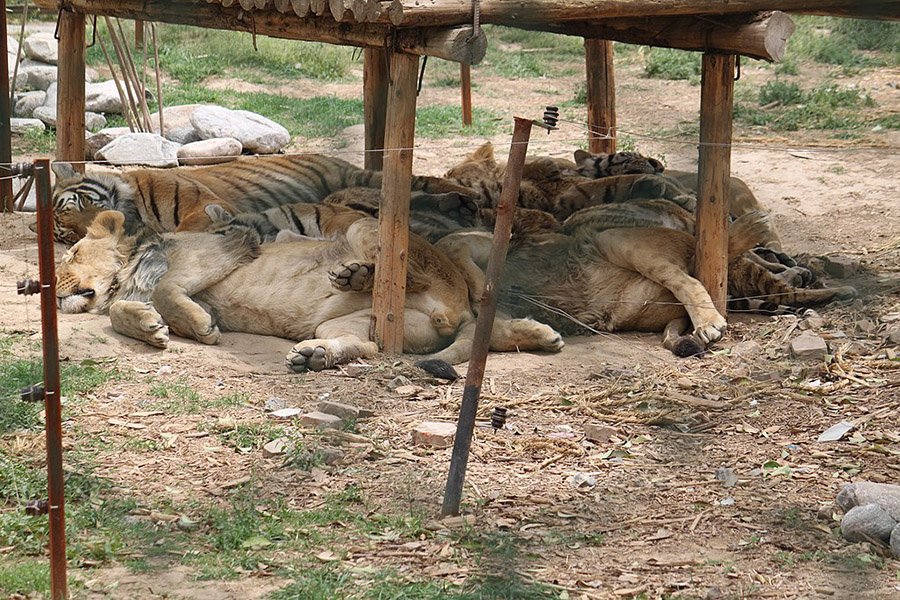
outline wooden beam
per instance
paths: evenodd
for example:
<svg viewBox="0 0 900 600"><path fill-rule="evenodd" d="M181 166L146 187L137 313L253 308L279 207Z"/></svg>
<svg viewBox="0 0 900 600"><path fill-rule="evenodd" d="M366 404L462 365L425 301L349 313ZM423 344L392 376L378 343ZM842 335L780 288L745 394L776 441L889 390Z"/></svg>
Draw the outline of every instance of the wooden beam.
<svg viewBox="0 0 900 600"><path fill-rule="evenodd" d="M276 38L315 41L350 46L383 48L389 43L395 51L432 56L455 62L478 63L483 59L487 45L485 33L471 40L471 26L397 31L386 25L366 23L351 27L334 21L331 16L299 18L295 13L281 13L275 10L257 11L245 11L239 5L225 6L199 0L68 0L65 3L77 12L129 19L181 24L210 28L251 32ZM57 0L35 0L38 7L57 12Z"/></svg>
<svg viewBox="0 0 900 600"><path fill-rule="evenodd" d="M0 41L0 73L6 74L0 80L0 163L10 164L12 160L11 139L11 126L12 108L10 98L8 70L7 37ZM0 211L7 212L14 212L14 197L12 179L5 176L8 171L2 168L0 175L4 176L0 181ZM4 33L7 29L6 1L0 0L0 24Z"/></svg>
<svg viewBox="0 0 900 600"><path fill-rule="evenodd" d="M462 120L464 126L470 126L473 124L472 115L471 80L471 70L470 65L464 63L460 65L460 77Z"/></svg>
<svg viewBox="0 0 900 600"><path fill-rule="evenodd" d="M605 153L610 154L616 151L615 129L616 125L615 92L614 59L613 42L599 39L585 39L585 49L587 100L589 135L589 152L594 153Z"/></svg>
<svg viewBox="0 0 900 600"><path fill-rule="evenodd" d="M522 27L545 30L568 35L576 35L587 38L601 38L636 44L742 55L775 62L783 58L788 38L794 33L795 26L791 18L783 12L774 11L736 15L607 19L602 21L578 21Z"/></svg>
<svg viewBox="0 0 900 600"><path fill-rule="evenodd" d="M390 61L390 80L386 120L384 172L382 186L382 200L379 215L379 242L373 293L374 339L385 352L395 354L403 351L404 314L409 228L409 209L416 107L416 95L418 67L418 56L393 52Z"/></svg>
<svg viewBox="0 0 900 600"><path fill-rule="evenodd" d="M372 170L382 170L383 164L383 152L377 151L384 148L385 132L385 122L389 80L388 57L384 49L366 48L364 52L364 78L363 82L364 98L364 139L365 145L364 168Z"/></svg>
<svg viewBox="0 0 900 600"><path fill-rule="evenodd" d="M841 11L877 11L883 19L895 14L900 0L693 0L689 1L681 0L480 0L480 22L520 27L526 23L535 24L571 21L584 21L622 17L653 17L688 15L718 15L778 10L785 11L815 11L821 14L837 14ZM379 3L379 8L367 14L367 20L402 27L427 27L457 25L472 22L472 0L394 0Z"/></svg>
<svg viewBox="0 0 900 600"><path fill-rule="evenodd" d="M57 116L57 160L73 162L76 169L83 172L85 155L85 14L67 10L60 10L59 15L59 44Z"/></svg>
<svg viewBox="0 0 900 600"><path fill-rule="evenodd" d="M695 276L706 288L720 314L725 314L727 297L729 192L735 59L734 55L704 54L702 61L700 122L700 141L698 179L698 195L695 233L697 240L695 260Z"/></svg>

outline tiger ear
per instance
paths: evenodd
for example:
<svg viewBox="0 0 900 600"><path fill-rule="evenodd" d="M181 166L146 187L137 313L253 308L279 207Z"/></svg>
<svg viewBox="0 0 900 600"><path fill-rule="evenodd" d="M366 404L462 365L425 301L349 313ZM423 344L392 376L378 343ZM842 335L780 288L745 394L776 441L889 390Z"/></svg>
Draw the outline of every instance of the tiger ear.
<svg viewBox="0 0 900 600"><path fill-rule="evenodd" d="M470 157L470 159L475 161L482 160L495 161L493 147L491 142L488 141L474 151Z"/></svg>
<svg viewBox="0 0 900 600"><path fill-rule="evenodd" d="M82 179L83 175L74 169L70 163L58 161L51 163L51 170L56 175L57 181L77 179Z"/></svg>
<svg viewBox="0 0 900 600"><path fill-rule="evenodd" d="M204 210L206 214L213 223L218 223L227 224L233 222L234 216L222 206L217 204L209 204L205 206Z"/></svg>
<svg viewBox="0 0 900 600"><path fill-rule="evenodd" d="M117 211L107 210L99 213L93 220L87 228L86 238L101 239L107 237L121 237L124 233L124 224L125 218L122 212Z"/></svg>
<svg viewBox="0 0 900 600"><path fill-rule="evenodd" d="M574 159L577 165L581 165L584 161L590 161L594 159L594 155L584 150L580 149L576 149L574 152Z"/></svg>
<svg viewBox="0 0 900 600"><path fill-rule="evenodd" d="M656 173L663 173L665 170L665 165L660 161L656 159L648 157L648 161L654 169L655 169Z"/></svg>

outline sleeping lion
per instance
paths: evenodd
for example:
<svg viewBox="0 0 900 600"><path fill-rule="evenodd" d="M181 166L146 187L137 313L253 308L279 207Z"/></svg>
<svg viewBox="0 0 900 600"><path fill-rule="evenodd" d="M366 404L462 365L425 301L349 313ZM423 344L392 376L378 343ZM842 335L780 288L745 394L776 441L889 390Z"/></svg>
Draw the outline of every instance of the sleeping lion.
<svg viewBox="0 0 900 600"><path fill-rule="evenodd" d="M122 213L104 210L95 217L84 237L67 252L57 270L57 300L62 313L94 312L108 315L116 332L158 347L167 347L170 332L208 344L217 344L222 331L234 331L282 337L298 341L285 358L289 368L298 372L323 369L376 354L379 347L369 339L374 261L377 245L377 221L366 217L351 224L344 235L332 240L304 239L260 246L258 235L250 229L236 228L222 234L195 232L158 234L145 229L132 236L126 233ZM464 279L447 258L422 239L411 234L404 322L404 352L423 354L442 350L443 359L457 363L467 360L475 325ZM491 350L560 350L563 344L558 332L527 318L496 322L491 340Z"/></svg>

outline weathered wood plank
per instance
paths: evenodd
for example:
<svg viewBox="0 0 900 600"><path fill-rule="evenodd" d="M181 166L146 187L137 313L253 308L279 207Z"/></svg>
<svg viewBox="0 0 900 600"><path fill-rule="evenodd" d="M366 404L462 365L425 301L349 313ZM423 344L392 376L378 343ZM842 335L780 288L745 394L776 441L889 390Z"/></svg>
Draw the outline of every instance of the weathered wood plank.
<svg viewBox="0 0 900 600"><path fill-rule="evenodd" d="M613 59L613 44L610 40L585 39L587 106L588 110L589 140L589 151L593 153L614 153L616 149L615 131L616 121L614 64Z"/></svg>
<svg viewBox="0 0 900 600"><path fill-rule="evenodd" d="M364 99L364 136L365 150L364 165L366 169L377 170L382 170L384 157L383 152L377 151L384 148L385 134L385 123L388 93L389 69L387 53L383 49L368 48L364 49L364 66L363 91Z"/></svg>
<svg viewBox="0 0 900 600"><path fill-rule="evenodd" d="M58 119L56 160L73 161L77 169L83 171L83 163L85 156L85 15L80 12L60 11L59 24L59 50L57 111Z"/></svg>

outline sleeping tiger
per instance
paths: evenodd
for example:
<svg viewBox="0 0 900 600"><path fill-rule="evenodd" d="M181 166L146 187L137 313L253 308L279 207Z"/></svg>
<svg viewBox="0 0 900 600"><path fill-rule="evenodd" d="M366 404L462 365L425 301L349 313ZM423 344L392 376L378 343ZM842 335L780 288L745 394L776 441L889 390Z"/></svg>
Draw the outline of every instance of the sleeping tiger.
<svg viewBox="0 0 900 600"><path fill-rule="evenodd" d="M232 213L259 212L284 204L300 202L319 202L335 191L354 186L381 188L382 172L361 169L339 158L313 154L287 156L248 157L235 162L198 168L159 169L145 168L99 174L81 175L67 163L58 162L51 165L57 181L54 190L54 235L58 241L73 243L82 237L94 214L100 210L113 209L125 214L127 231L133 234L142 224L157 232L182 231L203 231L210 223L204 207L216 203ZM477 192L436 177L413 177L411 189L432 193L454 192L464 197L477 198Z"/></svg>

